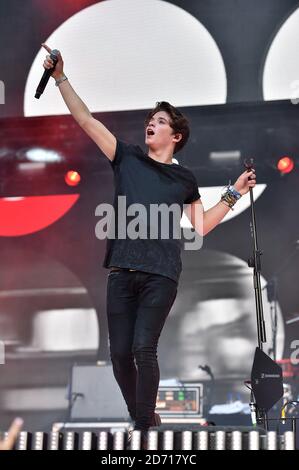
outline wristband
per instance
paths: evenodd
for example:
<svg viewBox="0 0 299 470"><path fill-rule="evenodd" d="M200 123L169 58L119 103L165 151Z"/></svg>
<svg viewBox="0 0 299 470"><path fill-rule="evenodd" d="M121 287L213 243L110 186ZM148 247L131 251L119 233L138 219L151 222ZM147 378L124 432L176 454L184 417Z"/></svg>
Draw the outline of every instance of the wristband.
<svg viewBox="0 0 299 470"><path fill-rule="evenodd" d="M63 82L68 79L65 75L64 76L57 80L56 79L55 85L58 86Z"/></svg>
<svg viewBox="0 0 299 470"><path fill-rule="evenodd" d="M225 203L229 208L233 210L233 207L237 201L241 198L242 195L232 186L229 184L226 188L226 192L222 194L221 198L221 202Z"/></svg>

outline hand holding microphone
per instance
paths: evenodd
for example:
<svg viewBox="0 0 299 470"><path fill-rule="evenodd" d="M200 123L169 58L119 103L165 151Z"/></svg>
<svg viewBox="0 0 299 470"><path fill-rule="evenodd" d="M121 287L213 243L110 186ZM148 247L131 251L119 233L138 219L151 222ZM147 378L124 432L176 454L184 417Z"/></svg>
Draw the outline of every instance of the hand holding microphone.
<svg viewBox="0 0 299 470"><path fill-rule="evenodd" d="M63 70L64 64L60 53L57 49L52 50L45 44L43 42L42 46L46 49L49 54L44 61L43 66L45 70L36 91L35 98L39 99L41 95L44 91L51 75L56 81L58 81L65 77Z"/></svg>
<svg viewBox="0 0 299 470"><path fill-rule="evenodd" d="M242 195L246 194L248 192L256 186L256 177L255 170L253 166L253 162L249 163L251 164L245 164L246 169L239 177L233 185L236 190Z"/></svg>
<svg viewBox="0 0 299 470"><path fill-rule="evenodd" d="M248 181L253 180L256 178L255 174L254 163L254 159L252 158L248 159L250 160L246 159L244 161L244 168L245 166L247 173L251 176L248 176Z"/></svg>

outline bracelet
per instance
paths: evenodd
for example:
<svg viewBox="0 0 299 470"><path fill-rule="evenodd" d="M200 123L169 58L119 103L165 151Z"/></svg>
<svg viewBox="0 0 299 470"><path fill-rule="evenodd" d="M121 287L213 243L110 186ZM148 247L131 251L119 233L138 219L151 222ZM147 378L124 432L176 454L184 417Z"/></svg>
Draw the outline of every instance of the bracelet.
<svg viewBox="0 0 299 470"><path fill-rule="evenodd" d="M226 192L222 194L221 198L221 202L222 202L228 206L229 208L233 210L233 207L237 201L241 198L242 195L232 186L229 184L226 188Z"/></svg>
<svg viewBox="0 0 299 470"><path fill-rule="evenodd" d="M68 79L65 75L59 79L55 82L55 85L58 86L63 82Z"/></svg>
<svg viewBox="0 0 299 470"><path fill-rule="evenodd" d="M229 190L238 201L242 196L241 193L238 192L234 187L234 186L229 185L228 190L229 188Z"/></svg>
<svg viewBox="0 0 299 470"><path fill-rule="evenodd" d="M228 204L230 203L228 203L223 199L222 198L220 202L224 203L226 206L233 210L235 210Z"/></svg>

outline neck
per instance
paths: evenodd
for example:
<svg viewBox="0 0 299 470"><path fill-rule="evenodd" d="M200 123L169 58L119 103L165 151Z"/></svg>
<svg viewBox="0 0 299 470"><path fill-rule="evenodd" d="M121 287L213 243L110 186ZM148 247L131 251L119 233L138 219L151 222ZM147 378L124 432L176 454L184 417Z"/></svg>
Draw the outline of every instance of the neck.
<svg viewBox="0 0 299 470"><path fill-rule="evenodd" d="M150 148L148 150L148 156L153 159L161 163L172 164L173 152L174 151L166 149L154 150Z"/></svg>

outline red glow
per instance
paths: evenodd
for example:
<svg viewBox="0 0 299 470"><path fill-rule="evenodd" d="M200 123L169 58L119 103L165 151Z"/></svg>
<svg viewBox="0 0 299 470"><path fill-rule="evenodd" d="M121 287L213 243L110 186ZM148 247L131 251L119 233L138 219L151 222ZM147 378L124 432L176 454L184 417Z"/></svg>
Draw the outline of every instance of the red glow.
<svg viewBox="0 0 299 470"><path fill-rule="evenodd" d="M80 183L81 179L81 178L80 174L77 171L71 170L67 172L65 176L65 181L67 185L72 186L76 186Z"/></svg>
<svg viewBox="0 0 299 470"><path fill-rule="evenodd" d="M79 198L79 194L73 194L69 195L42 196L21 197L13 198L0 198L0 236L21 236L36 232L45 228L52 224L66 214Z"/></svg>
<svg viewBox="0 0 299 470"><path fill-rule="evenodd" d="M294 168L295 164L293 159L287 156L283 156L277 163L277 168L282 174L286 174L291 172Z"/></svg>

